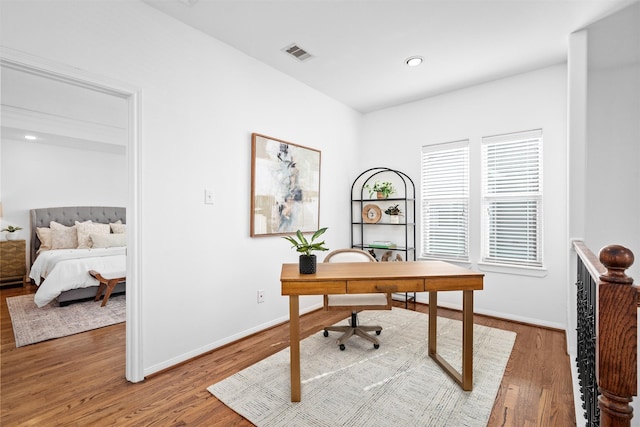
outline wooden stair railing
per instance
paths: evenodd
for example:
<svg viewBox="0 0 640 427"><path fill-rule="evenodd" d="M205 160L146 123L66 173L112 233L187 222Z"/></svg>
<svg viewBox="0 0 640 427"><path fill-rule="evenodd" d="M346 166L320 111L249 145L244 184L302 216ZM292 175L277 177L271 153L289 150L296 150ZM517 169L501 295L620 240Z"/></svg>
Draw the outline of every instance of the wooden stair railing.
<svg viewBox="0 0 640 427"><path fill-rule="evenodd" d="M587 426L616 427L630 427L634 409L630 404L637 391L637 310L640 303L640 289L634 285L631 277L626 276L625 271L634 263L634 255L629 249L618 245L607 246L600 251L599 262L583 242L575 241L573 245L578 255L578 298L587 299L582 309L578 300L578 359L580 381L587 421ZM586 291L584 284L585 279L593 280L592 294ZM588 272L589 278L581 277L581 263ZM581 348L588 353L591 349L595 358L581 354ZM597 395L597 409L588 401ZM590 331L595 334L595 347L589 335ZM590 377L593 372L595 366L595 384ZM588 390L589 385L597 386L597 390ZM590 313L584 306L593 308L594 312ZM587 329L586 333L581 328Z"/></svg>

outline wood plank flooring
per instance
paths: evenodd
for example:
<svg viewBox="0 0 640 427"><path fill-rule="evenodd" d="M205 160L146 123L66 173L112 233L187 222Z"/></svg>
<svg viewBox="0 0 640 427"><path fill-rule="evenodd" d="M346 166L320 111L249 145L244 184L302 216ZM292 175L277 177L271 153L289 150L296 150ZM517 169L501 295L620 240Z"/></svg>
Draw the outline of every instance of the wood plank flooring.
<svg viewBox="0 0 640 427"><path fill-rule="evenodd" d="M288 325L280 325L214 351L161 373L149 377L144 382L133 384L125 381L125 324L121 324L16 349L5 297L35 292L34 287L0 289L1 426L20 426L252 426L205 390L210 385L288 346ZM479 324L514 331L518 335L487 426L575 426L575 417L569 358L566 353L564 332L542 328L476 315L474 321ZM320 330L325 325L334 323L347 316L340 313L316 311L301 318L301 336L305 337ZM440 308L438 315L460 319L460 313ZM416 311L428 312L428 305L416 304Z"/></svg>

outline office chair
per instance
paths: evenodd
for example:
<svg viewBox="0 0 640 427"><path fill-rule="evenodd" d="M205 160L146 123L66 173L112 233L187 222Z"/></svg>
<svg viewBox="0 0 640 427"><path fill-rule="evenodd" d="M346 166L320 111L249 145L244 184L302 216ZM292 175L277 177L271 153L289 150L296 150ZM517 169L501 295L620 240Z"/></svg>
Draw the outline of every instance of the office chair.
<svg viewBox="0 0 640 427"><path fill-rule="evenodd" d="M351 336L356 335L373 343L375 349L379 348L379 342L377 338L367 332L375 332L378 336L382 330L382 326L369 326L359 325L357 315L358 311L365 310L391 310L392 306L392 302L391 293L372 293L368 294L346 294L324 295L324 311L351 311L351 317L349 326L330 326L324 328L324 336L328 337L330 331L342 332L344 334L337 340L340 350L345 350L345 343ZM326 256L323 262L376 262L375 258L365 251L357 249L339 249L331 252Z"/></svg>

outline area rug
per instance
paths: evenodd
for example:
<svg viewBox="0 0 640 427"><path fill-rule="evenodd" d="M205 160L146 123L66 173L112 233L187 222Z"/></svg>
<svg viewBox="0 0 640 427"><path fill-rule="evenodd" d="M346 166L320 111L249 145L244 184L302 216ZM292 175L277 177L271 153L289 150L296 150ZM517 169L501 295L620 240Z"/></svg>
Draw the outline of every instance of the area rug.
<svg viewBox="0 0 640 427"><path fill-rule="evenodd" d="M101 301L92 301L76 303L61 307L56 300L39 309L33 301L33 294L6 298L15 336L16 348L55 338L66 336L123 322L126 318L126 307L125 295L112 296L105 307L100 307Z"/></svg>
<svg viewBox="0 0 640 427"><path fill-rule="evenodd" d="M340 333L333 333L326 339L321 332L301 341L302 400L297 403L290 403L289 348L265 359L236 374L208 387L208 391L236 412L258 426L450 426L463 427L486 426L516 336L514 332L474 325L474 372L473 391L465 393L427 354L427 315L394 307L392 311L367 311L359 313L361 324L377 324L383 327L380 349L376 349L368 342L354 336L346 343L346 351L340 351L335 342ZM461 322L438 317L438 352L456 369L461 370Z"/></svg>

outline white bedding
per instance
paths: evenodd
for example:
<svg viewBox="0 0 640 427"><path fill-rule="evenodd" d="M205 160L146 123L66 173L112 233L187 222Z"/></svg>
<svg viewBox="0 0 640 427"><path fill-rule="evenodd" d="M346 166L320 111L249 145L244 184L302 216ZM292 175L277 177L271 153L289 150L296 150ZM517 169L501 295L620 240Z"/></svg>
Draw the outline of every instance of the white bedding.
<svg viewBox="0 0 640 427"><path fill-rule="evenodd" d="M117 274L124 276L126 271L126 247L113 247L111 248L73 249L65 249L45 251L39 254L30 271L30 276L39 287L34 297L34 301L38 307L43 307L56 298L63 292L68 290L96 286L100 283L87 272L91 270L95 270L108 275ZM46 280L41 282L41 277Z"/></svg>

